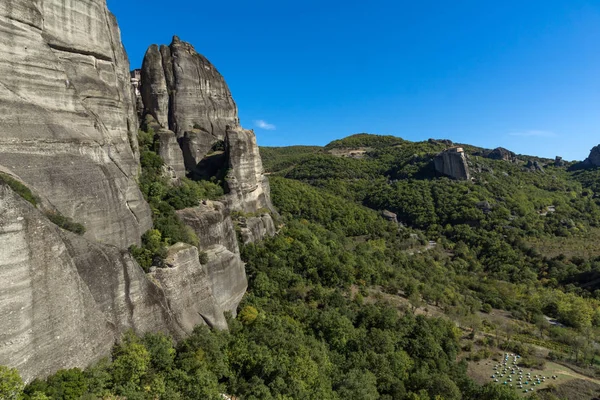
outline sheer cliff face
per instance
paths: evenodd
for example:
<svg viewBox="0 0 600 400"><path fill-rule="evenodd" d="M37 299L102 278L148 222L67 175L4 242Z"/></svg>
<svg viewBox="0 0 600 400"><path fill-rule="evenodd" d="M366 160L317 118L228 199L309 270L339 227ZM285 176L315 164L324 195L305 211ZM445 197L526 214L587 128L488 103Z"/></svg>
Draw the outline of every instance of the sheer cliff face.
<svg viewBox="0 0 600 400"><path fill-rule="evenodd" d="M434 159L434 166L437 172L458 180L470 180L470 173L465 154L462 148L452 148L439 153Z"/></svg>
<svg viewBox="0 0 600 400"><path fill-rule="evenodd" d="M146 114L155 120L153 128L158 135L160 152L168 166L180 177L184 175L186 170L193 175L205 175L205 158L215 143L223 140L225 149L221 169L227 169L227 194L223 200L228 210L251 214L241 226L243 238L245 242L260 240L263 236L273 234L275 229L269 213L274 211L271 204L268 180L265 176L254 132L242 128L239 123L236 105L224 79L208 60L196 52L192 46L175 37L171 46L151 45L145 56L142 69L141 91Z"/></svg>
<svg viewBox="0 0 600 400"><path fill-rule="evenodd" d="M239 126L236 104L223 77L207 59L195 51L192 45L175 38L169 47L153 45L147 51L142 68L142 96L146 110L165 128L174 132L180 137L187 132L199 131L211 136L216 140L223 140L229 126L233 128Z"/></svg>
<svg viewBox="0 0 600 400"><path fill-rule="evenodd" d="M136 138L137 120L129 83L129 64L120 40L120 33L114 17L107 10L105 0L80 0L75 2L63 0L5 0L0 3L0 86L0 165L9 170L46 198L63 214L85 225L89 239L124 247L138 242L141 234L151 226L150 212L137 186L135 179L139 170Z"/></svg>
<svg viewBox="0 0 600 400"><path fill-rule="evenodd" d="M146 275L128 253L115 247L100 244L61 230L50 222L42 213L10 190L7 186L0 184L0 317L0 364L18 368L22 376L27 380L48 375L62 368L85 367L109 354L113 345L126 330L132 329L141 334L150 331L161 331L180 339L191 332L196 325L205 323L220 329L228 328L222 311L229 310L234 312L246 289L244 266L235 253L228 251L224 245L230 241L225 235L214 239L217 245L212 248L206 265L200 265L197 248L188 245L178 244L169 249L168 267ZM204 219L202 210L198 210L197 218Z"/></svg>

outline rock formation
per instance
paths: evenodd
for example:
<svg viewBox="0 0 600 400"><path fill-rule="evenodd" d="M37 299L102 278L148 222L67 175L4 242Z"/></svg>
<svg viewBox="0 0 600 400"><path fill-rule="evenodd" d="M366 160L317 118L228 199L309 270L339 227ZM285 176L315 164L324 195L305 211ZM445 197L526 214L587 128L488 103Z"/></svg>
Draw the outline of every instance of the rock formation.
<svg viewBox="0 0 600 400"><path fill-rule="evenodd" d="M265 236L274 234L275 228L270 213L274 212L270 199L269 185L263 169L254 132L240 128L236 105L224 79L210 62L194 50L193 46L174 37L170 46L151 45L145 56L141 74L141 90L146 117L153 121L149 125L159 136L159 151L168 166L180 177L187 172L190 177L201 179L207 178L221 171L228 171L226 177L226 195L223 200L229 212L239 212L243 219L240 225L243 240L247 242L258 240ZM222 143L223 151L212 151L218 143Z"/></svg>
<svg viewBox="0 0 600 400"><path fill-rule="evenodd" d="M600 145L599 145L592 148L588 157L584 162L585 165L596 167L600 166Z"/></svg>
<svg viewBox="0 0 600 400"><path fill-rule="evenodd" d="M104 0L6 0L0 3L0 48L4 54L0 62L0 170L23 182L42 198L39 210L0 182L0 342L0 364L18 368L25 380L48 375L61 368L84 367L107 355L116 340L129 328L137 332L161 331L180 338L191 332L195 325L204 323L217 328L227 328L224 311L235 313L248 285L237 241L238 233L246 243L275 233L268 182L264 175L254 133L240 128L236 108L226 83L214 67L188 44L175 39L170 47L150 48L140 75L131 75L114 16L109 13ZM150 210L135 182L140 169L137 138L136 85L144 104L145 125L153 129L158 152L165 161L174 180L203 170L205 156L220 144L224 150L212 158L226 174L227 193L222 202L208 202L197 207L177 212L181 219L197 232L199 247L179 243L169 248L164 267L146 274L125 249L139 242L141 234L152 226ZM57 210L88 228L84 238L62 230L48 220L42 210ZM231 217L232 211L240 220L237 229Z"/></svg>
<svg viewBox="0 0 600 400"><path fill-rule="evenodd" d="M115 341L129 328L139 332L162 331L180 338L191 331L193 325L204 322L217 327L225 327L222 310L217 303L206 267L199 264L197 250L180 245L170 249L168 261L177 267L155 271L153 280L148 278L127 252L111 246L99 244L60 229L48 221L42 213L10 190L6 185L0 184L0 289L0 314L4 320L0 327L0 365L16 366L26 380L50 374L61 368L84 367L108 354Z"/></svg>
<svg viewBox="0 0 600 400"><path fill-rule="evenodd" d="M496 160L500 160L509 162L513 162L517 161L516 154L504 148L500 147L498 147L490 152L486 157L492 159Z"/></svg>
<svg viewBox="0 0 600 400"><path fill-rule="evenodd" d="M135 183L139 168L136 134L137 120L131 92L128 60L120 40L120 34L115 18L106 10L105 0L82 0L75 2L60 0L5 0L0 3L0 51L4 55L0 61L0 124L2 131L0 138L0 164L47 198L62 214L84 225L89 239L122 247L139 242L140 235L151 226L150 211Z"/></svg>
<svg viewBox="0 0 600 400"><path fill-rule="evenodd" d="M436 171L442 174L458 180L470 180L470 173L465 154L463 149L459 147L454 147L437 154L434 159L434 164Z"/></svg>
<svg viewBox="0 0 600 400"><path fill-rule="evenodd" d="M396 223L398 223L397 214L394 213L388 210L383 210L381 213L383 217L384 218L388 221Z"/></svg>

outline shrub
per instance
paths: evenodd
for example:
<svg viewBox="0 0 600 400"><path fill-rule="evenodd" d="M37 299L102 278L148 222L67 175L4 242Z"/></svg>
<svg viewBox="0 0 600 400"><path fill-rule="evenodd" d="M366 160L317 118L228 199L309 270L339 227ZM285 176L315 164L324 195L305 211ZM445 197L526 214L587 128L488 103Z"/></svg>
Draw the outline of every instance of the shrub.
<svg viewBox="0 0 600 400"><path fill-rule="evenodd" d="M251 306L248 305L243 308L239 314L239 320L245 325L249 325L253 323L256 319L258 316L258 311L255 307Z"/></svg>
<svg viewBox="0 0 600 400"><path fill-rule="evenodd" d="M205 265L209 262L208 254L204 251L200 251L199 254L199 260L200 264Z"/></svg>
<svg viewBox="0 0 600 400"><path fill-rule="evenodd" d="M75 222L70 218L66 217L59 213L48 212L44 215L53 223L61 228L72 232L81 235L83 235L86 231L85 227L82 224Z"/></svg>
<svg viewBox="0 0 600 400"><path fill-rule="evenodd" d="M22 394L24 386L23 382L17 370L4 366L0 366L0 399L12 400L16 400L21 399Z"/></svg>
<svg viewBox="0 0 600 400"><path fill-rule="evenodd" d="M36 206L39 201L39 198L33 194L29 188L17 180L6 174L0 172L0 183L4 183L9 186L12 190L24 199L29 202L33 205Z"/></svg>

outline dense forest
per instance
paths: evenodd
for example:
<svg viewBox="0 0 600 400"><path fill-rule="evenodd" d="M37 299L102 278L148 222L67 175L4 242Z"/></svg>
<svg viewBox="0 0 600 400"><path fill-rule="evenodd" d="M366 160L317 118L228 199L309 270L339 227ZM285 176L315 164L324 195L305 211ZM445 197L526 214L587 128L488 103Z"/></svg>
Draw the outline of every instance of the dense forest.
<svg viewBox="0 0 600 400"><path fill-rule="evenodd" d="M221 399L226 395L238 399L401 399L418 400L519 399L524 393L507 386L477 378L472 371L499 359L504 351L522 355L521 366L543 370L549 365L566 365L592 384L600 374L600 241L600 170L578 168L574 165L521 155L512 160L491 159L488 150L464 145L473 181L457 181L437 174L431 160L450 145L447 141L409 142L396 137L359 134L319 147L262 148L261 155L271 183L272 199L280 214L278 235L242 249L250 286L235 318L229 317L229 331L214 331L200 325L190 337L178 343L161 334L127 335L114 348L111 357L85 370L70 369L24 386L16 371L0 367L0 398L17 399ZM174 211L204 198L218 198L224 191L221 182L186 181L174 188L160 174L162 162L154 151L151 136L141 133L143 173L139 183L155 214L155 229L144 236L144 246L130 249L145 270L160 259L165 247L178 240L194 244L193 235L181 225ZM582 399L598 388L591 386L588 392L569 391L567 381L526 394L528 398L557 399ZM541 170L527 167L529 160L544 166Z"/></svg>

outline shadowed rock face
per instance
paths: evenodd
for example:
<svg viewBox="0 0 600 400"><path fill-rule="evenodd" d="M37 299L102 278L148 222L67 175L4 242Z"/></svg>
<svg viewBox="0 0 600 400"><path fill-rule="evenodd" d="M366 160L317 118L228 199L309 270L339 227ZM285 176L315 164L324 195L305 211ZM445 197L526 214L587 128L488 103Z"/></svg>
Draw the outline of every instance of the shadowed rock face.
<svg viewBox="0 0 600 400"><path fill-rule="evenodd" d="M470 180L470 174L463 148L452 148L439 153L434 159L434 164L436 171L442 174L458 180Z"/></svg>
<svg viewBox="0 0 600 400"><path fill-rule="evenodd" d="M585 159L584 164L597 167L600 166L600 145L598 145L591 149L590 154L586 160Z"/></svg>
<svg viewBox="0 0 600 400"><path fill-rule="evenodd" d="M74 2L63 0L3 0L0 4L0 91L0 165L11 171L44 196L63 214L86 226L86 238L123 247L139 242L140 235L151 226L150 211L135 182L139 168L136 135L137 120L129 82L129 62L120 41L120 33L114 17L106 9L105 0L81 0Z"/></svg>

